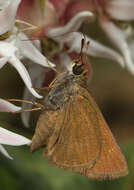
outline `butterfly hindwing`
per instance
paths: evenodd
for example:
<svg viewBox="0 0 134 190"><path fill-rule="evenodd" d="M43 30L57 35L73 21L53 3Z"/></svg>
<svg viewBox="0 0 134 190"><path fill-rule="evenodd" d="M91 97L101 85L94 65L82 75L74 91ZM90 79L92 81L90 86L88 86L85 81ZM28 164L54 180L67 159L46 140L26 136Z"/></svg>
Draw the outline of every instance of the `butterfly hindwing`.
<svg viewBox="0 0 134 190"><path fill-rule="evenodd" d="M44 146L48 146L48 138L49 140L49 146L53 146L53 145L58 137L58 130L61 129L58 127L62 126L62 123L64 119L60 116L64 115L62 116L66 115L64 114L65 110L63 109L56 111L45 111L41 114L37 123L37 127L36 127L34 135L32 139L31 148L31 152L32 152ZM53 133L53 139L51 141L51 145L50 143L50 139L52 135ZM56 130L57 132L55 132Z"/></svg>

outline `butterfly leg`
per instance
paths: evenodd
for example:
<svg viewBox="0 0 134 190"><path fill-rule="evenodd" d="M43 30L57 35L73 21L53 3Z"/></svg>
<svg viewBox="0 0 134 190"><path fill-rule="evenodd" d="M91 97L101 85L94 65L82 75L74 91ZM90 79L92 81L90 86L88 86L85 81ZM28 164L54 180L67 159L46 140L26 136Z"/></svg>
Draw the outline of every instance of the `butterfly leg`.
<svg viewBox="0 0 134 190"><path fill-rule="evenodd" d="M24 109L14 112L14 114L25 112L29 112L41 110L45 108L45 106L37 102L33 101L26 100L16 99L6 99L6 101L13 102L22 102L34 105L35 107L36 105L36 108L26 109Z"/></svg>
<svg viewBox="0 0 134 190"><path fill-rule="evenodd" d="M29 112L41 110L43 108L38 107L37 108L25 109L20 110L15 112L12 113L15 114L26 112Z"/></svg>
<svg viewBox="0 0 134 190"><path fill-rule="evenodd" d="M51 89L49 87L45 86L46 87L41 87L39 88L33 87L34 89L40 92L41 91L49 91Z"/></svg>

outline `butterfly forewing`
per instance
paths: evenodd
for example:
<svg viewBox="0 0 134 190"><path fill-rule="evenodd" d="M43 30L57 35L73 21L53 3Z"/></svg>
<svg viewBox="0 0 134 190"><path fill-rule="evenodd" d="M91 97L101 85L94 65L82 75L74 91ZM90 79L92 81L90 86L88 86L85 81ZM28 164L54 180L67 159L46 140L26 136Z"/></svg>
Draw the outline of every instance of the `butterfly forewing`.
<svg viewBox="0 0 134 190"><path fill-rule="evenodd" d="M98 178L101 179L109 178L111 179L116 178L127 175L128 171L126 162L124 157L111 132L106 123L101 115L99 115L100 119L99 118L99 123L102 136L102 147L100 157L93 168L87 170L87 176L98 179Z"/></svg>
<svg viewBox="0 0 134 190"><path fill-rule="evenodd" d="M86 100L79 94L77 94L66 104L64 109L66 110L63 123L62 124L59 137L56 143L52 149L50 150L51 154L50 156L49 151L45 154L48 159L53 163L59 166L60 167L70 168L79 167L86 167L88 166L90 168L94 166L99 157L101 149L101 136L99 128L97 127L99 122L93 107L92 107L88 104L87 106L87 100ZM89 118L90 115L90 120Z"/></svg>
<svg viewBox="0 0 134 190"><path fill-rule="evenodd" d="M54 146L45 153L45 157L53 164L55 164L60 167L66 169L74 171L86 176L96 179L115 178L126 175L128 171L126 163L124 157L119 148L113 136L96 104L91 96L87 90L79 86L79 93L76 93L72 99L65 105L65 113L64 120L61 127L59 125L60 133ZM51 154L48 154L50 150Z"/></svg>
<svg viewBox="0 0 134 190"><path fill-rule="evenodd" d="M111 179L116 178L127 175L128 171L127 165L124 157L112 134L103 117L98 107L91 96L90 96L89 92L82 88L81 87L81 91L82 95L84 92L84 96L93 106L96 111L96 117L98 118L99 122L98 127L101 133L101 140L102 138L101 144L102 142L101 149L101 153L99 158L94 167L91 168L86 171L86 175L95 179L102 179L109 178Z"/></svg>

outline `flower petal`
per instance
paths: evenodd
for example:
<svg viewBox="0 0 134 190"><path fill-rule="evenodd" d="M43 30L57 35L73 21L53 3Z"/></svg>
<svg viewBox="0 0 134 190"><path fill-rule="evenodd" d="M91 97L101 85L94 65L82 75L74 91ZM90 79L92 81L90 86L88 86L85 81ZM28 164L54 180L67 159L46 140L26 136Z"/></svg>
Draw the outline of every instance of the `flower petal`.
<svg viewBox="0 0 134 190"><path fill-rule="evenodd" d="M102 44L101 44L98 42L90 38L88 39L90 43L89 47L87 51L87 54L92 56L104 58L110 59L119 63L121 67L124 67L125 63L124 65L124 61L121 55L115 51L110 48L105 46ZM86 54L86 49L85 52Z"/></svg>
<svg viewBox="0 0 134 190"><path fill-rule="evenodd" d="M7 61L9 62L13 65L12 66L16 68L16 69L19 73L23 80L25 84L29 90L34 96L38 98L42 98L43 97L39 95L32 87L32 85L30 77L25 67L24 66L16 56L15 56L17 52L18 53L17 49L18 50L15 46L10 43L6 42L0 42L0 56L3 57L9 57L11 58Z"/></svg>
<svg viewBox="0 0 134 190"><path fill-rule="evenodd" d="M114 25L111 21L107 20L102 20L100 21L101 25L101 26L105 33L109 38L113 44L117 47L122 54L124 58L125 64L125 65L129 71L133 74L134 74L134 66L131 55L130 51L126 38L126 36L121 29Z"/></svg>
<svg viewBox="0 0 134 190"><path fill-rule="evenodd" d="M2 99L0 99L0 112L15 112L21 110L21 107L16 106L13 104L9 102Z"/></svg>
<svg viewBox="0 0 134 190"><path fill-rule="evenodd" d="M45 72L47 69L46 70L42 67L38 65L34 64L31 64L28 69L29 74L32 81L33 86L37 88L40 88L42 85L44 81L45 76ZM29 121L31 112L22 112L21 115L22 120L25 126L28 127L29 127ZM23 98L26 99L31 99L29 100L34 101L35 99L35 97L31 95L31 93L27 90L29 89L25 88L24 93L24 94ZM22 109L31 109L33 105L31 104L22 103Z"/></svg>
<svg viewBox="0 0 134 190"><path fill-rule="evenodd" d="M64 24L68 24L66 23L77 14L81 12L86 11L95 12L95 10L94 1L88 0L71 0L73 1L69 1L69 2L66 6L66 8L62 15L60 19L60 22Z"/></svg>
<svg viewBox="0 0 134 190"><path fill-rule="evenodd" d="M9 3L8 1L7 6L3 8L4 9L0 11L0 35L1 35L7 32L12 29L13 26L15 22L15 18L18 7L21 1L22 0L9 0Z"/></svg>
<svg viewBox="0 0 134 190"><path fill-rule="evenodd" d="M7 8L8 2L9 4L8 0L1 0L0 3L0 10L3 10L6 6Z"/></svg>
<svg viewBox="0 0 134 190"><path fill-rule="evenodd" d="M13 45L10 43L4 41L0 41L0 57L12 57L18 49Z"/></svg>
<svg viewBox="0 0 134 190"><path fill-rule="evenodd" d="M12 160L14 159L8 154L8 153L2 145L0 143L0 151L3 155Z"/></svg>
<svg viewBox="0 0 134 190"><path fill-rule="evenodd" d="M133 20L134 18L134 1L132 0L108 0L106 6L106 10L109 15L114 19L126 21Z"/></svg>
<svg viewBox="0 0 134 190"><path fill-rule="evenodd" d="M25 34L21 33L18 36L19 41L18 39L17 42L17 47L19 47L20 52L22 56L26 57L36 63L42 65L40 66L49 67L55 67L55 65L51 62L39 52L39 51L32 43Z"/></svg>
<svg viewBox="0 0 134 190"><path fill-rule="evenodd" d="M36 0L22 0L22 2L19 7L17 14L17 18L19 18L19 19L27 22L34 25L39 27L49 25L54 25L57 21L58 16L59 12L56 12L56 10L52 3L50 1L43 0L44 6L44 8L41 7L40 1ZM24 14L25 13L27 14Z"/></svg>
<svg viewBox="0 0 134 190"><path fill-rule="evenodd" d="M8 130L1 127L0 128L0 144L3 144L15 146L28 145L31 143L31 140L30 140L25 137L12 132Z"/></svg>
<svg viewBox="0 0 134 190"><path fill-rule="evenodd" d="M85 35L84 34L85 38L85 43L90 42L88 49L84 48L83 51L84 52L89 55L92 56L96 57L107 58L116 61L123 67L124 67L124 61L122 57L116 52L108 47L105 46L94 40L90 38ZM63 42L61 43L66 43L69 48L69 52L73 52L79 53L81 49L81 41L83 37L84 36L80 33L78 32L74 32L69 34L68 34L62 37L62 39L60 36L60 39L56 38L58 40Z"/></svg>
<svg viewBox="0 0 134 190"><path fill-rule="evenodd" d="M4 58L0 58L0 69L5 65L10 58L11 57L2 57Z"/></svg>
<svg viewBox="0 0 134 190"><path fill-rule="evenodd" d="M80 27L83 22L86 18L90 18L92 20L94 18L94 14L92 12L88 11L84 11L82 12L81 12L75 15L66 25L62 27L52 28L47 31L47 35L50 37L54 37L62 35L68 33L68 32L77 31Z"/></svg>
<svg viewBox="0 0 134 190"><path fill-rule="evenodd" d="M25 84L29 90L34 96L38 98L42 98L43 97L39 95L32 87L32 85L30 77L26 69L23 64L19 61L20 60L15 57L16 56L11 56L13 57L9 59L11 60L9 60L12 65L13 66L14 66L20 75L23 80Z"/></svg>
<svg viewBox="0 0 134 190"><path fill-rule="evenodd" d="M64 54L60 56L60 59L62 63L62 65L63 69L62 67L63 73L65 71L69 71L69 73L72 73L72 61L70 57L66 54L64 56Z"/></svg>
<svg viewBox="0 0 134 190"><path fill-rule="evenodd" d="M52 3L56 10L58 14L58 16L61 15L64 11L67 5L70 0L49 0L50 3Z"/></svg>
<svg viewBox="0 0 134 190"><path fill-rule="evenodd" d="M132 39L129 44L130 49L133 61L134 59L134 40Z"/></svg>

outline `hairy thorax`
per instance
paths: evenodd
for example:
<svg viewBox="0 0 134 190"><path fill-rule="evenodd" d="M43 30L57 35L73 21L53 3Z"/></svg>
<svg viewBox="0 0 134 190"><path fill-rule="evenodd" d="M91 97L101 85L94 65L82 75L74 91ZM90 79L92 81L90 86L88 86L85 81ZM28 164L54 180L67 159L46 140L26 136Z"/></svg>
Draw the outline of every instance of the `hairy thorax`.
<svg viewBox="0 0 134 190"><path fill-rule="evenodd" d="M56 79L52 85L52 89L51 90L48 94L44 101L45 107L50 110L50 109L54 110L59 109L69 101L69 99L71 99L75 92L76 94L78 89L78 88L77 80L75 76L71 74L69 76L67 73L63 73L58 79Z"/></svg>

